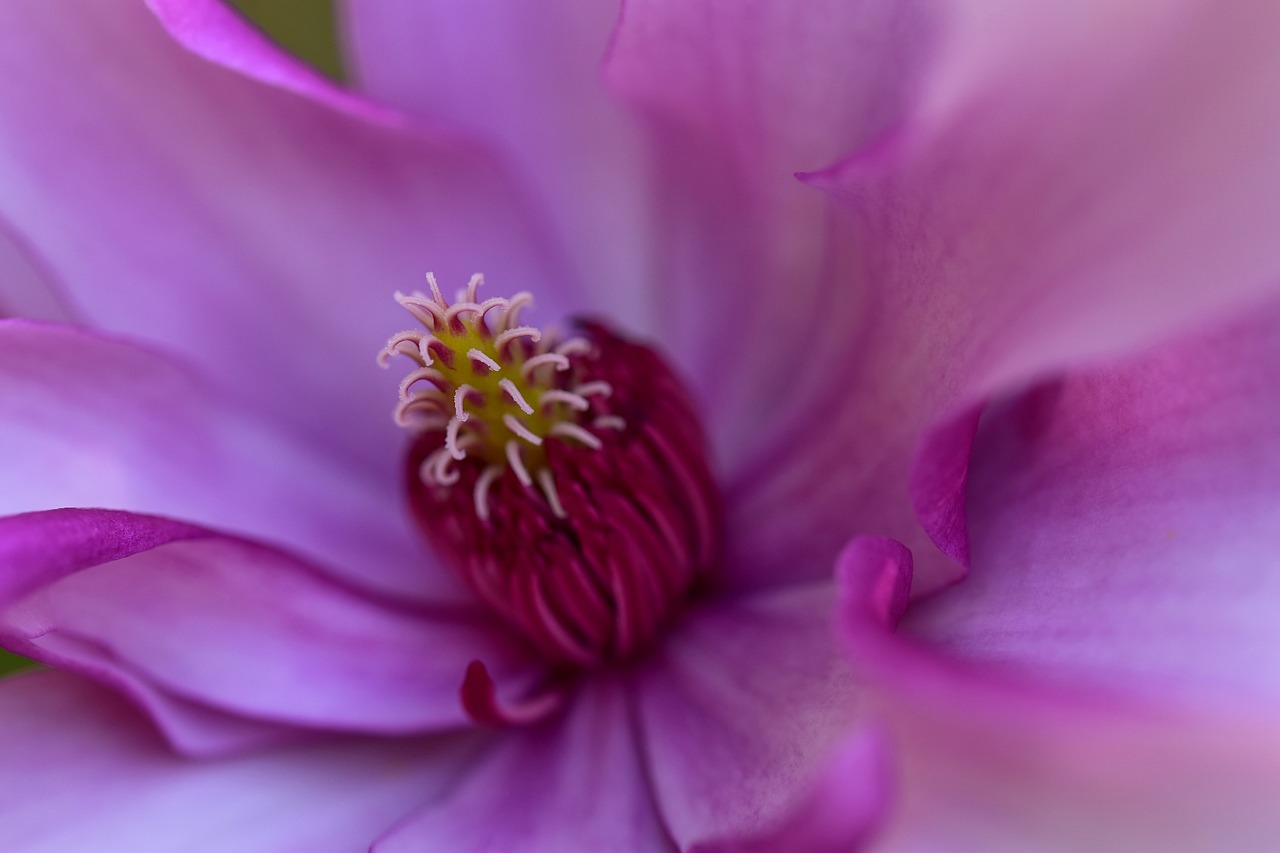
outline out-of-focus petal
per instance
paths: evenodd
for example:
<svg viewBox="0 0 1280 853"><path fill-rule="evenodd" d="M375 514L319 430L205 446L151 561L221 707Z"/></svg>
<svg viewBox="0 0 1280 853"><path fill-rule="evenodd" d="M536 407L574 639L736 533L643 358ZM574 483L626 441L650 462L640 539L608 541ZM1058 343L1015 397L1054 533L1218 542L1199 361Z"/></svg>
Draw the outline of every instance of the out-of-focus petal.
<svg viewBox="0 0 1280 853"><path fill-rule="evenodd" d="M597 69L617 15L617 0L557 0L533 4L519 0L477 0L461 4L447 0L347 0L341 14L359 88L428 120L465 130L488 142L510 162L562 239L582 289L575 310L606 311L635 331L651 331L657 306L650 294L655 270L651 267L651 168L634 118L605 94Z"/></svg>
<svg viewBox="0 0 1280 853"><path fill-rule="evenodd" d="M0 635L18 652L95 675L113 684L140 678L179 697L225 711L274 722L321 728L398 733L467 725L457 693L469 660L483 658L501 684L527 685L535 667L516 646L475 615L394 610L330 580L280 551L184 525L129 513L88 510L57 510L0 518L0 563L11 601L26 588L42 585L5 609L0 617ZM150 708L158 713L182 708L167 705Z"/></svg>
<svg viewBox="0 0 1280 853"><path fill-rule="evenodd" d="M794 381L795 424L758 463L758 471L729 515L743 554L759 554L758 574L818 571L848 534L881 531L907 542L916 554L918 589L924 593L960 576L960 568L927 544L908 507L913 500L933 540L955 560L965 560L961 499L972 407L987 395L1093 359L1120 355L1251 303L1280 285L1280 248L1268 226L1280 217L1280 86L1280 53L1274 50L1280 7L1264 3L1187 3L955 4L939 60L933 64L919 104L897 133L812 179L842 206L827 279L860 295L812 330L813 381ZM795 507L769 524L776 507Z"/></svg>
<svg viewBox="0 0 1280 853"><path fill-rule="evenodd" d="M757 448L788 411L792 385L799 377L825 371L812 336L821 319L842 310L850 297L824 276L824 199L795 180L796 171L822 168L894 124L909 99L932 41L933 16L925 3L763 0L727 3L712 0L627 0L604 69L609 86L646 116L659 163L657 269L651 284L662 313L659 335L686 365L705 405L720 460L731 467L743 452Z"/></svg>
<svg viewBox="0 0 1280 853"><path fill-rule="evenodd" d="M770 833L803 806L833 752L853 730L858 693L835 642L830 619L834 592L830 584L806 586L723 602L688 614L637 679L639 718L659 809L667 826L682 850L700 845L743 843L754 835ZM865 780L850 791L877 797L875 780Z"/></svg>
<svg viewBox="0 0 1280 853"><path fill-rule="evenodd" d="M186 353L210 373L337 452L378 465L389 482L395 475L400 437L389 416L397 378L376 369L373 355L390 334L411 324L390 294L420 287L427 269L458 287L477 269L489 274L495 290L533 289L552 309L563 288L526 209L484 154L454 140L367 116L257 78L279 78L279 64L253 29L220 16L164 16L185 43L199 45L199 57L177 42L139 0L102 0L78 10L74 18L42 0L18 0L0 5L0 62L8 78L23 82L0 90L0 216L22 227L22 236L64 283L81 317L99 326L152 338ZM236 70L205 60L217 55ZM201 41L201 26L215 30Z"/></svg>
<svg viewBox="0 0 1280 853"><path fill-rule="evenodd" d="M21 317L64 322L72 317L63 295L62 288L45 264L21 238L17 231L0 220L0 317Z"/></svg>
<svg viewBox="0 0 1280 853"><path fill-rule="evenodd" d="M387 834L374 848L379 853L432 849L480 851L648 850L668 850L672 846L655 811L638 745L625 683L602 675L584 685L563 717L527 729L505 731L488 753L472 764L468 775L450 793Z"/></svg>
<svg viewBox="0 0 1280 853"><path fill-rule="evenodd" d="M0 814L0 848L29 851L128 850L362 850L390 824L449 785L472 748L471 739L386 741L359 738L216 761L192 761L172 755L139 714L109 692L71 675L43 671L0 682L0 719L4 719L6 746L0 761L0 788L6 791L6 806Z"/></svg>
<svg viewBox="0 0 1280 853"><path fill-rule="evenodd" d="M909 598L911 553L892 540L865 536L852 542L841 556L837 574L841 588L842 629L853 666L863 680L865 712L876 715L893 735L898 784L893 816L873 849L897 850L1270 849L1280 842L1280 820L1270 804L1280 783L1280 740L1273 720L1255 716L1215 719L1160 715L1151 708L1053 689L1016 679L1009 672L950 660L926 648L906 632L891 633Z"/></svg>
<svg viewBox="0 0 1280 853"><path fill-rule="evenodd" d="M286 546L363 585L417 599L465 601L465 592L448 572L438 567L409 531L396 479L381 483L361 467L271 427L264 419L169 356L83 330L11 320L0 322L0 432L6 460L0 471L0 514L73 506L102 507L160 514L241 533Z"/></svg>
<svg viewBox="0 0 1280 853"><path fill-rule="evenodd" d="M973 453L967 502L974 569L965 581L912 611L903 628L958 658L1002 664L1037 677L1221 710L1280 708L1280 393L1280 301L1213 332L1163 346L1141 357L1042 384L991 409L984 418Z"/></svg>

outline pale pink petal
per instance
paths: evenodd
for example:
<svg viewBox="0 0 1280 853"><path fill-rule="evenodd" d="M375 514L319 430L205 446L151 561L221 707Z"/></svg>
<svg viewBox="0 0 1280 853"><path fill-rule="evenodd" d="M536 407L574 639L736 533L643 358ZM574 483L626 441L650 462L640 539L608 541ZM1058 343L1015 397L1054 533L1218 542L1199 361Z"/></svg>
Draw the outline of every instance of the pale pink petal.
<svg viewBox="0 0 1280 853"><path fill-rule="evenodd" d="M168 355L87 331L8 319L0 322L0 441L5 449L5 464L0 470L0 514L70 506L95 506L161 514L241 533L288 547L360 584L417 599L465 600L461 585L435 563L408 527L398 480L381 481L369 472L278 429Z"/></svg>
<svg viewBox="0 0 1280 853"><path fill-rule="evenodd" d="M583 685L563 718L530 728L503 731L490 750L473 761L468 774L451 792L388 833L374 848L379 853L429 850L487 851L642 850L669 850L670 843L653 805L631 713L627 684L615 678L600 675Z"/></svg>
<svg viewBox="0 0 1280 853"><path fill-rule="evenodd" d="M390 417L397 377L377 369L373 356L390 334L410 324L391 294L421 287L427 270L460 287L478 269L505 292L526 288L541 292L545 308L554 308L561 278L522 203L489 159L475 147L393 121L380 121L298 87L251 27L197 5L158 4L192 53L138 0L105 0L89 4L72 18L42 0L17 0L0 5L0 60L9 78L23 82L0 91L0 216L22 229L21 236L63 282L80 317L105 328L151 338L188 354L210 373L335 451L378 466L379 474L394 478L401 437ZM207 61L216 55L237 70Z"/></svg>
<svg viewBox="0 0 1280 853"><path fill-rule="evenodd" d="M919 3L764 0L724 3L708 0L627 0L603 71L610 87L647 117L660 169L656 190L660 206L653 287L661 312L657 333L683 359L703 400L719 458L732 468L744 452L756 449L790 413L793 383L802 378L837 380L814 344L813 331L834 312L846 315L850 295L823 274L827 235L823 197L795 180L795 172L822 168L891 127L909 101L932 40L932 11Z"/></svg>
<svg viewBox="0 0 1280 853"><path fill-rule="evenodd" d="M857 689L835 643L831 622L834 591L830 584L803 586L725 602L689 613L639 675L637 691L640 723L659 810L680 848L706 844L734 844L775 830L804 806L833 752L853 730L858 711ZM864 780L850 789L860 798L876 792L873 780Z"/></svg>
<svg viewBox="0 0 1280 853"><path fill-rule="evenodd" d="M517 644L493 629L484 615L392 608L337 584L286 554L252 543L145 516L106 511L58 510L0 518L0 563L10 603L0 615L0 635L19 652L96 676L128 690L137 681L220 711L304 727L398 733L467 725L458 693L468 662L480 657L507 689L527 687L536 669ZM183 712L177 704L150 705L165 726L165 711ZM173 727L179 730L193 722L180 718Z"/></svg>
<svg viewBox="0 0 1280 853"><path fill-rule="evenodd" d="M634 330L652 331L658 306L650 297L657 270L649 249L655 220L651 196L652 172L635 118L606 95L597 72L617 16L618 0L557 0L535 3L513 0L459 3L448 0L348 0L342 4L340 33L346 37L357 87L427 120L462 129L491 144L530 190L573 262L574 283L581 286L573 310L605 311Z"/></svg>
<svg viewBox="0 0 1280 853"><path fill-rule="evenodd" d="M912 611L903 628L956 658L1000 664L1036 678L1222 710L1280 707L1280 467L1280 301L1209 333L1175 342L1119 364L1048 381L993 407L985 416L974 447L968 497L973 571L965 581Z"/></svg>
<svg viewBox="0 0 1280 853"><path fill-rule="evenodd" d="M891 820L872 850L1054 850L1273 849L1280 840L1280 820L1271 804L1280 785L1280 739L1273 719L1255 716L1219 719L1180 717L1095 696L1083 696L1017 680L1006 671L949 660L924 647L906 632L891 633L909 597L911 553L893 540L866 537L852 541L840 559L842 627L853 666L863 680L864 711L877 716L893 736L899 785Z"/></svg>
<svg viewBox="0 0 1280 853"><path fill-rule="evenodd" d="M1280 89L1271 84L1280 72L1273 36L1280 24L1280 8L1269 4L1097 2L1063 4L957 3L919 105L896 133L810 180L830 193L842 210L826 276L832 292L859 291L814 324L810 343L814 381L793 380L788 402L796 414L793 428L761 454L729 516L741 553L758 555L757 579L817 573L850 534L881 531L907 542L917 555L917 586L924 593L958 577L962 570L925 540L925 529L950 557L963 560L965 548L958 509L973 408L988 395L1051 372L1141 348L1186 328L1248 305L1280 284L1280 249L1270 225L1280 218ZM912 517L913 500L926 528Z"/></svg>
<svg viewBox="0 0 1280 853"><path fill-rule="evenodd" d="M388 741L353 738L223 760L195 761L172 755L139 714L109 692L71 675L44 671L0 682L0 721L7 739L0 765L0 789L5 790L5 807L0 814L0 847L23 851L166 850L212 851L363 850L385 828L450 785L473 745L470 739Z"/></svg>

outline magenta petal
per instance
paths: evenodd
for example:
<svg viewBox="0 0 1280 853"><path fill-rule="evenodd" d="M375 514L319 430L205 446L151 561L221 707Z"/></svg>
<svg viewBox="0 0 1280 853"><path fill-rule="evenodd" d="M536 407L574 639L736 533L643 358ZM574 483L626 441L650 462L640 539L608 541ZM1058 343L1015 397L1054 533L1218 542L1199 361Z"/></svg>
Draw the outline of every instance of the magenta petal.
<svg viewBox="0 0 1280 853"><path fill-rule="evenodd" d="M703 844L731 844L774 831L800 808L832 753L854 728L858 691L835 644L830 621L834 590L830 584L804 586L730 601L689 613L638 679L639 715L659 808L675 840L684 849ZM874 787L870 781L854 790L868 793Z"/></svg>
<svg viewBox="0 0 1280 853"><path fill-rule="evenodd" d="M408 527L397 482L381 482L361 468L270 426L238 402L168 356L86 331L11 320L0 322L0 433L5 455L0 480L0 515L65 506L99 506L177 517L284 545L363 585L415 599L464 601L466 594L450 573L435 567Z"/></svg>
<svg viewBox="0 0 1280 853"><path fill-rule="evenodd" d="M877 850L1271 849L1280 843L1280 820L1270 802L1280 785L1280 739L1273 719L1214 721L1182 718L1025 683L1008 672L950 660L921 646L915 638L892 629L907 600L911 554L892 540L865 538L852 541L842 555L837 574L841 589L842 627L851 661L864 683L864 705L886 725L895 747L899 791L890 823L877 839Z"/></svg>
<svg viewBox="0 0 1280 853"><path fill-rule="evenodd" d="M474 616L394 610L335 583L288 555L259 545L147 517L99 511L59 510L0 519L1 565L7 585L48 583L3 611L0 627L7 643L32 656L92 674L138 695L134 681L225 712L300 726L380 732L406 732L468 725L457 692L469 660L482 656L503 684L522 689L536 670L515 644L501 637ZM181 704L147 702L157 714L183 711ZM191 721L179 720L172 726L178 731Z"/></svg>
<svg viewBox="0 0 1280 853"><path fill-rule="evenodd" d="M8 223L0 221L0 317L21 317L46 320L65 321L71 319L71 312L67 304L62 287L45 263Z"/></svg>
<svg viewBox="0 0 1280 853"><path fill-rule="evenodd" d="M651 222L647 155L633 120L602 89L597 68L617 14L617 0L544 0L533 5L522 0L486 0L480 3L458 3L451 0L347 0L342 14L358 87L432 122L464 130L492 145L514 167L513 171L530 189L547 221L562 235L579 285L574 310L606 311L636 331L652 328L655 305L648 298L653 277L648 238Z"/></svg>
<svg viewBox="0 0 1280 853"><path fill-rule="evenodd" d="M198 16L209 5L165 6L165 18L203 57L184 49L139 0L91 3L72 20L47 3L22 1L0 5L0 64L21 84L0 91L4 131L0 154L0 217L23 229L21 235L65 285L79 316L101 327L156 340L186 354L217 379L340 454L375 465L388 478L394 476L400 437L389 416L397 378L377 369L373 355L407 319L390 296L420 287L429 268L450 286L461 286L477 269L487 273L496 290L532 289L554 316L563 275L544 249L539 230L496 166L473 145L335 108L331 100L281 88L281 66L252 28L221 15ZM214 55L256 74L258 79L206 60Z"/></svg>
<svg viewBox="0 0 1280 853"><path fill-rule="evenodd" d="M431 850L515 850L552 853L568 850L663 850L671 846L652 804L632 722L626 684L603 675L585 683L565 716L553 722L526 729L506 729L485 754L472 761L470 772L450 793L390 832L374 847L377 853Z"/></svg>
<svg viewBox="0 0 1280 853"><path fill-rule="evenodd" d="M139 714L110 693L73 676L45 671L0 682L0 722L7 736L0 762L0 790L5 790L6 806L0 813L0 845L13 850L361 850L405 813L449 785L470 745L468 741L352 739L216 761L191 761L172 755Z"/></svg>
<svg viewBox="0 0 1280 853"><path fill-rule="evenodd" d="M994 663L1057 682L1223 710L1280 708L1280 459L1280 303L1274 303L1214 332L1161 347L1139 358L1044 383L993 408L985 418L974 449L968 506L974 569L968 580L912 611L903 628L956 658Z"/></svg>

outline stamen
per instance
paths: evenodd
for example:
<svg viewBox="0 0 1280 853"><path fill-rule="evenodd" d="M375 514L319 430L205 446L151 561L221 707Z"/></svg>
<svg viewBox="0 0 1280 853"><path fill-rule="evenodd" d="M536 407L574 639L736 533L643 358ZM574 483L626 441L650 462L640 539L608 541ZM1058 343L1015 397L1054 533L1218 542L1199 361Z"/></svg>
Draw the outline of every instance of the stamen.
<svg viewBox="0 0 1280 853"><path fill-rule="evenodd" d="M460 446L458 433L462 425L462 420L456 417L448 422L446 433L446 448L450 456L454 459L460 461L466 457L465 450Z"/></svg>
<svg viewBox="0 0 1280 853"><path fill-rule="evenodd" d="M626 429L626 421L621 417L614 415L603 415L595 419L591 424L598 428L602 428L613 429L621 431Z"/></svg>
<svg viewBox="0 0 1280 853"><path fill-rule="evenodd" d="M399 395L401 399L409 399L409 391L414 384L421 381L428 381L434 383L433 390L439 391L439 386L445 384L446 380L441 372L433 368L424 366L413 371L402 380L399 387Z"/></svg>
<svg viewBox="0 0 1280 853"><path fill-rule="evenodd" d="M509 440L506 445L505 450L506 457L510 466L520 482L523 486L528 487L532 485L532 479L527 469L524 464L520 454L520 445L514 440Z"/></svg>
<svg viewBox="0 0 1280 853"><path fill-rule="evenodd" d="M582 412L590 409L590 402L582 396L576 393L555 389L544 392L540 400L540 407L545 408L558 403L567 405L577 411Z"/></svg>
<svg viewBox="0 0 1280 853"><path fill-rule="evenodd" d="M531 357L521 366L521 377L526 381L530 380L534 371L547 364L554 364L557 371L562 371L570 369L570 361L566 356L556 353L547 352Z"/></svg>
<svg viewBox="0 0 1280 853"><path fill-rule="evenodd" d="M507 428L524 440L535 446L541 446L543 443L543 438L532 432L512 414L504 414L502 421ZM550 429L553 435L555 432L555 425Z"/></svg>
<svg viewBox="0 0 1280 853"><path fill-rule="evenodd" d="M543 493L555 516L562 519L568 517L558 495L551 470L544 469L538 472L537 478Z"/></svg>
<svg viewBox="0 0 1280 853"><path fill-rule="evenodd" d="M592 449L599 449L604 445L599 438L577 424L566 422L559 422L550 427L549 434L575 439L584 445Z"/></svg>
<svg viewBox="0 0 1280 853"><path fill-rule="evenodd" d="M510 298L508 307L500 321L500 328L495 328L496 333L514 327L518 321L519 314L525 308L530 306L533 301L532 294L526 291L522 291Z"/></svg>
<svg viewBox="0 0 1280 853"><path fill-rule="evenodd" d="M468 384L463 384L458 387L454 395L454 404L455 416L459 422L464 423L469 420L470 416L464 409L465 398L468 393L479 393Z"/></svg>
<svg viewBox="0 0 1280 853"><path fill-rule="evenodd" d="M509 379L504 379L499 382L499 386L520 409L527 415L532 415L534 410L525 399L516 385ZM559 393L554 391L543 393L544 400L547 393Z"/></svg>
<svg viewBox="0 0 1280 853"><path fill-rule="evenodd" d="M472 275L468 283L465 294L466 301L476 303L478 289L484 282L483 274L477 273Z"/></svg>
<svg viewBox="0 0 1280 853"><path fill-rule="evenodd" d="M502 368L495 360L477 348L473 348L467 351L467 356L474 361L484 365L490 370L494 372L499 372Z"/></svg>
<svg viewBox="0 0 1280 853"><path fill-rule="evenodd" d="M444 298L436 278L432 272L427 272L426 277L431 291L432 297L441 310L447 308L447 302Z"/></svg>
<svg viewBox="0 0 1280 853"><path fill-rule="evenodd" d="M558 345L554 350L555 353L566 356L581 355L589 355L591 352L591 346L585 339L579 338L571 338Z"/></svg>
<svg viewBox="0 0 1280 853"><path fill-rule="evenodd" d="M522 337L526 337L536 344L542 338L541 331L534 327L528 326L519 326L519 327L507 329L496 336L494 342L494 347L500 352L513 340Z"/></svg>
<svg viewBox="0 0 1280 853"><path fill-rule="evenodd" d="M484 664L476 659L468 664L460 691L460 697L463 708L473 721L482 725L496 726L529 725L542 721L562 707L567 697L567 690L550 689L531 697L514 702L500 703L496 695L496 687Z"/></svg>
<svg viewBox="0 0 1280 853"><path fill-rule="evenodd" d="M488 521L489 517L488 494L492 484L503 474L503 469L497 465L487 466L477 479L473 492L473 500L478 518L482 521Z"/></svg>
<svg viewBox="0 0 1280 853"><path fill-rule="evenodd" d="M607 399L612 393L612 387L609 382L601 380L597 380L584 383L573 389L574 393L584 397L595 396L600 396Z"/></svg>

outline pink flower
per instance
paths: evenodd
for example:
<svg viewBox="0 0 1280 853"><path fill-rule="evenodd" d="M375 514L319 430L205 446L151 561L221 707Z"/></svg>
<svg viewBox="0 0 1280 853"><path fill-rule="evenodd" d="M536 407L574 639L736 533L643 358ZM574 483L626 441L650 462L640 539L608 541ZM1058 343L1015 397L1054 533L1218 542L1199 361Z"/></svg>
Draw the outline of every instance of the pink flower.
<svg viewBox="0 0 1280 853"><path fill-rule="evenodd" d="M13 319L0 321L0 422L6 459L0 523L0 636L7 647L58 667L0 683L5 742L0 846L19 848L403 849L758 848L1117 846L1268 846L1280 839L1270 802L1280 778L1276 728L1276 496L1280 491L1280 251L1270 232L1280 207L1275 8L1194 2L1066 4L628 0L620 11L598 3L352 2L346 16L362 94L336 90L279 53L212 0L102 0L67 16L40 0L9 0L0 22L0 304ZM389 293L414 287L427 268L454 285L482 268L494 289L534 291L539 322L588 312L657 342L688 377L709 433L725 518L715 583L635 661L576 672L561 707L534 726L475 727L458 699L463 672L482 659L505 706L546 687L546 661L443 568L410 529L400 487L405 443L387 414L398 380L373 368L371 353L404 322Z"/></svg>

